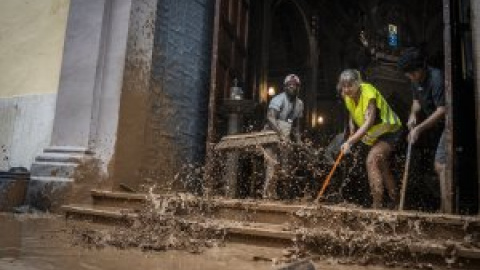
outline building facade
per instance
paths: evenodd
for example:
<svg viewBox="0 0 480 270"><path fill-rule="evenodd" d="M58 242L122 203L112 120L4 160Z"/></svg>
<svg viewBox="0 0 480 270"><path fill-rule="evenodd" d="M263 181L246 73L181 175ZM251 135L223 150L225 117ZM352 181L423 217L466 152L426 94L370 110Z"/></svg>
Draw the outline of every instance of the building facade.
<svg viewBox="0 0 480 270"><path fill-rule="evenodd" d="M385 90L384 94L404 113L409 110L409 95L401 92L406 80L391 66L399 51L408 46L421 45L426 48L433 63L444 69L447 88L449 139L449 178L457 189L457 202L476 200L472 208L478 209L478 133L478 87L472 87L477 80L477 16L480 12L478 2L465 0L423 1L356 1L271 0L259 1L237 0L69 0L53 0L36 3L8 0L0 4L2 12L23 16L3 16L0 58L8 59L1 64L2 120L0 138L3 146L2 169L23 166L32 171L27 201L40 208L55 208L68 201L81 201L88 197L85 191L96 187L118 189L125 186L136 190L145 183L156 183L160 190L172 181L184 165L209 163L207 152L225 133L228 125L224 106L234 79L239 80L247 99L256 105L256 110L244 126L255 129L261 126L269 88L280 89L282 76L287 73L298 73L304 82L301 96L307 102L303 129L332 134L341 129L343 115L334 89L338 73L345 67L357 67ZM388 44L390 24L396 27L397 43ZM369 46L365 47L358 39L361 32L367 35ZM316 120L320 115L327 122L321 127Z"/></svg>

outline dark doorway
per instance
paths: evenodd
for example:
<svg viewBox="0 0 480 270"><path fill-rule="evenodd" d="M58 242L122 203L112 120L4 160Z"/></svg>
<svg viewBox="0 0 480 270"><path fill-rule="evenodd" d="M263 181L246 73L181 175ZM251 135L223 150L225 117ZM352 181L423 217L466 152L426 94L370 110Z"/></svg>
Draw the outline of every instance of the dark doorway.
<svg viewBox="0 0 480 270"><path fill-rule="evenodd" d="M302 99L305 99L306 93L305 89L310 85L306 80L309 68L311 68L309 64L310 50L307 26L305 24L305 18L298 6L292 1L282 1L274 7L272 19L270 43L268 47L268 69L267 73L268 79L267 85L274 88L277 93L281 91L284 77L288 74L293 73L297 74L302 80L303 85L303 90L301 94Z"/></svg>
<svg viewBox="0 0 480 270"><path fill-rule="evenodd" d="M261 1L238 1L248 12L247 21L243 21L247 35L242 41L248 41L245 46L246 58L244 78L246 97L256 103L258 109L253 116L262 122L268 101L268 87L273 86L277 93L281 90L282 78L289 73L297 73L304 80L302 99L306 100L306 116L301 124L313 137L331 137L343 129L345 115L342 111L343 105L336 91L337 78L342 69L353 68L361 70L366 80L375 84L405 122L410 109L411 97L408 81L396 68L396 61L402 50L411 46L422 47L425 51L430 65L444 70L445 56L445 44L444 1L434 0L354 0L265 0ZM453 118L455 122L454 140L463 152L455 154L454 159L458 158L455 177L475 180L476 168L476 159L474 143L475 126L473 110L473 86L469 85L472 65L468 48L471 44L468 25L468 0L451 0L452 12L453 42L446 44L452 51L454 62L453 79L454 91L460 87L465 95L453 95ZM216 80L215 102L209 104L219 107L228 92L227 85L235 68L216 68L215 72ZM225 23L227 19L225 14L232 14L233 0L219 0L218 11L224 11L223 15L217 14L219 18L219 34L239 28L238 24L233 28ZM469 181L459 194L468 201L475 201L476 195L469 195L464 190L479 190ZM225 67L229 64L227 55L222 56L220 48L216 62ZM219 48L228 44L233 45L232 50L241 47L233 42L222 43L221 37L214 46ZM390 30L393 25L397 31L396 42L391 44ZM213 130L216 140L224 135L221 130ZM365 35L368 45L361 44L360 33ZM317 116L323 116L325 121L319 126L317 122ZM214 107L211 118L220 119ZM469 106L459 106L469 101ZM465 157L475 156L471 161Z"/></svg>

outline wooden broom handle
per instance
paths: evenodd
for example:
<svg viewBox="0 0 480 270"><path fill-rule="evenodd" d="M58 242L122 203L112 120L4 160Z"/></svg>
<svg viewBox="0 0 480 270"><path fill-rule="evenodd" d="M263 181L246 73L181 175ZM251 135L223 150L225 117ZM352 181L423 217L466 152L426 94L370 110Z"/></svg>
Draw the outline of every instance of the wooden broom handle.
<svg viewBox="0 0 480 270"><path fill-rule="evenodd" d="M403 177L402 182L401 192L400 196L399 209L401 211L403 210L404 206L406 191L407 184L408 180L409 169L410 165L411 153L412 143L409 142L408 144L406 160Z"/></svg>

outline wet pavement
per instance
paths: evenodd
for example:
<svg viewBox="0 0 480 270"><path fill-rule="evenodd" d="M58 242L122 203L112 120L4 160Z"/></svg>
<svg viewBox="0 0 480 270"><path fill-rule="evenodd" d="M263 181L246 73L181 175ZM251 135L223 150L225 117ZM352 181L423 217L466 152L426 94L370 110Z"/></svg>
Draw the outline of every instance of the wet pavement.
<svg viewBox="0 0 480 270"><path fill-rule="evenodd" d="M235 243L228 243L224 246L211 248L200 254L192 254L185 251L143 252L137 249L130 249L124 250L108 247L100 249L90 249L75 245L71 233L71 228L78 225L79 221L68 221L61 216L45 215L22 215L0 214L0 270L12 270L83 269L87 270L98 269L108 270L137 269L169 269L174 270L187 269L191 270L200 269L204 270L223 269L235 270L260 269L276 269L280 267L268 261L255 261L253 257L274 258L281 256L282 249L271 247L260 247ZM388 269L380 266L364 266L343 265L332 259L324 259L316 262L316 269L357 270L375 270Z"/></svg>

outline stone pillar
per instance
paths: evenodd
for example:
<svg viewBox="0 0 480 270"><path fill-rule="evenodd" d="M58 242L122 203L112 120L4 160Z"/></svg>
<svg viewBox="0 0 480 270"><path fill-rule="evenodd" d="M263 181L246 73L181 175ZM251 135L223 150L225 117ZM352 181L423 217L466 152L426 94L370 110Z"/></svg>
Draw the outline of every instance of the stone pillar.
<svg viewBox="0 0 480 270"><path fill-rule="evenodd" d="M78 174L78 166L91 158L95 156L96 146L101 145L97 140L116 132L120 90L122 78L129 18L131 6L131 0L71 0L65 40L60 79L52 135L50 145L36 159L32 165L30 182L27 195L27 203L37 208L54 210L66 201L71 193L74 181ZM110 118L111 125L105 125L105 118ZM113 137L109 147L113 150Z"/></svg>
<svg viewBox="0 0 480 270"><path fill-rule="evenodd" d="M127 60L121 102L120 117L115 156L115 188L125 186L142 189L143 184L156 184L158 191L167 191L173 188L185 188L189 186L199 186L197 180L192 183L182 182L183 177L176 177L184 165L191 163L198 164L202 162L204 153L206 124L208 103L208 83L211 53L213 0L170 0L166 1L152 0L132 1L137 6L131 9L137 11L129 26L139 30L129 33Z"/></svg>
<svg viewBox="0 0 480 270"><path fill-rule="evenodd" d="M477 124L477 156L480 156L480 1L471 1L471 18L473 46L474 61L475 95L476 116ZM477 171L480 167L480 159L477 157ZM480 172L477 180L480 188ZM480 197L479 199L479 206L480 204ZM480 195L480 189L479 192Z"/></svg>
<svg viewBox="0 0 480 270"><path fill-rule="evenodd" d="M119 115L120 115L115 154L114 170L113 175L114 181L113 190L123 185L137 189L140 178L138 171L142 164L142 158L144 154L145 144L145 130L147 127L147 115L149 114L148 101L154 99L149 96L149 89L151 84L152 70L152 59L154 52L154 45L156 17L158 4L156 0L132 1L132 15L130 19L127 46L127 54L123 79L122 91Z"/></svg>

